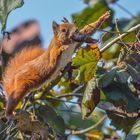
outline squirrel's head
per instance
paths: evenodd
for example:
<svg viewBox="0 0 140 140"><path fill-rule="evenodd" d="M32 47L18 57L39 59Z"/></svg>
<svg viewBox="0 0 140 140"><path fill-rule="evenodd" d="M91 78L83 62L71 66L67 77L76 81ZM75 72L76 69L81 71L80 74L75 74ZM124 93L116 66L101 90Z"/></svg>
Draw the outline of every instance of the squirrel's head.
<svg viewBox="0 0 140 140"><path fill-rule="evenodd" d="M75 24L64 21L64 23L60 24L58 24L54 21L53 20L52 26L54 34L54 35L57 39L58 41L64 44L68 44L72 42L73 41L71 37L77 32L78 32L78 29Z"/></svg>

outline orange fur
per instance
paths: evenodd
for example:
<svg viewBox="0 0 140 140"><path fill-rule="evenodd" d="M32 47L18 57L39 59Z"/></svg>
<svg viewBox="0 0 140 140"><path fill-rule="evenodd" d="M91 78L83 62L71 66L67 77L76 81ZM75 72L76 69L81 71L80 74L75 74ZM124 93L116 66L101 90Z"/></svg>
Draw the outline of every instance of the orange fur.
<svg viewBox="0 0 140 140"><path fill-rule="evenodd" d="M6 114L7 116L11 115L13 111L21 99L34 88L37 88L46 81L53 72L54 71L56 66L57 66L57 61L59 58L59 56L64 49L67 49L68 45L71 44L71 40L72 41L70 37L76 30L77 29L74 24L65 23L59 25L55 22L53 22L54 37L53 38L47 50L44 51L43 49L36 46L35 48L28 48L23 50L19 53L12 59L10 61L5 71L3 78L3 82L4 88L6 92L7 99ZM65 27L65 32L61 29L64 29Z"/></svg>
<svg viewBox="0 0 140 140"><path fill-rule="evenodd" d="M12 87L10 79L14 79L13 78L17 69L24 64L34 59L42 54L45 50L39 46L35 46L33 47L25 48L20 52L15 55L15 57L10 60L8 64L8 67L6 67L4 76L3 83L7 96L9 96L10 92L11 94Z"/></svg>

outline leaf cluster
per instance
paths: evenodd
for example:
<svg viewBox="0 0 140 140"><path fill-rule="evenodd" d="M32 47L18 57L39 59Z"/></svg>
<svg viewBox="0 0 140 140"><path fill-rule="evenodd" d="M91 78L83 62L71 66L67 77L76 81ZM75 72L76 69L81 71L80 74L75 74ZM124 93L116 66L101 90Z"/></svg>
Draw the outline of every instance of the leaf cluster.
<svg viewBox="0 0 140 140"><path fill-rule="evenodd" d="M85 45L78 49L73 56L72 62L69 63L62 72L63 73L48 84L43 85L40 89L32 91L30 95L25 98L24 102L21 102L17 108L17 115L12 122L8 124L4 114L5 112L4 106L6 102L4 93L0 95L0 140L9 139L14 140L33 139L31 140L47 139L51 140L58 139L66 139L76 132L82 129L85 129L96 123L106 113L115 129L105 126L104 122L95 128L88 132L78 136L82 139L96 140L105 139L114 139L116 138L121 139L115 130L123 130L127 135L126 140L133 139L139 139L139 117L140 101L139 97L140 91L140 44L139 39L140 35L139 30L132 32L122 39L122 38L114 45L104 52L100 52L100 48L133 26L139 23L140 19L139 13L135 19L121 19L115 23L113 20L115 11L108 4L115 4L117 0L97 1L93 4L91 0L85 0L87 7L80 12L72 15L73 20L79 29L83 29L83 27L88 26L89 32L92 28L92 33L98 32L100 43ZM6 26L6 20L10 12L16 8L23 6L23 1L18 0L14 1L2 0L0 3L0 20L2 24L2 31L4 31ZM99 21L100 17L108 10L112 11L109 20ZM67 58L63 55L63 59ZM103 128L106 132L102 131ZM89 24L95 22L91 25Z"/></svg>

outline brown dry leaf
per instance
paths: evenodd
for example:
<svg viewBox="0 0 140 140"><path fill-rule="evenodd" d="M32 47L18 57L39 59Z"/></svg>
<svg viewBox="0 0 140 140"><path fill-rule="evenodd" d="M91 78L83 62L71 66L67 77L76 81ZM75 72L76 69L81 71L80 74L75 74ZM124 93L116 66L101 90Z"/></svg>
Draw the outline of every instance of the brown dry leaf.
<svg viewBox="0 0 140 140"><path fill-rule="evenodd" d="M97 21L90 24L86 26L82 29L79 31L82 33L84 33L88 35L91 35L97 31L97 29L99 29L104 22L110 17L110 11L108 11L100 17Z"/></svg>
<svg viewBox="0 0 140 140"><path fill-rule="evenodd" d="M44 128L43 128L38 120L32 120L30 116L27 112L23 111L18 114L20 115L15 116L15 119L17 123L16 122L16 126L20 131L24 132L28 131L32 132L32 134L34 133L39 134L42 139L46 139L47 140L48 136L48 131Z"/></svg>

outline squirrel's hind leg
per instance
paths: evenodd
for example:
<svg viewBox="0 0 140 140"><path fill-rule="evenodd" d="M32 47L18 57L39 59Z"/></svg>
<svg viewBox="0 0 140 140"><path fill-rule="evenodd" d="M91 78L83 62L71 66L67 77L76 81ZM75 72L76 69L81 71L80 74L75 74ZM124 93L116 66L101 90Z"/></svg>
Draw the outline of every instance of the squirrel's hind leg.
<svg viewBox="0 0 140 140"><path fill-rule="evenodd" d="M8 97L6 105L6 117L8 120L12 120L11 119L13 116L13 112L16 107L20 101L21 99L21 98L20 96L16 97L18 96L15 97L15 94L17 93L13 92L12 92L10 96Z"/></svg>

